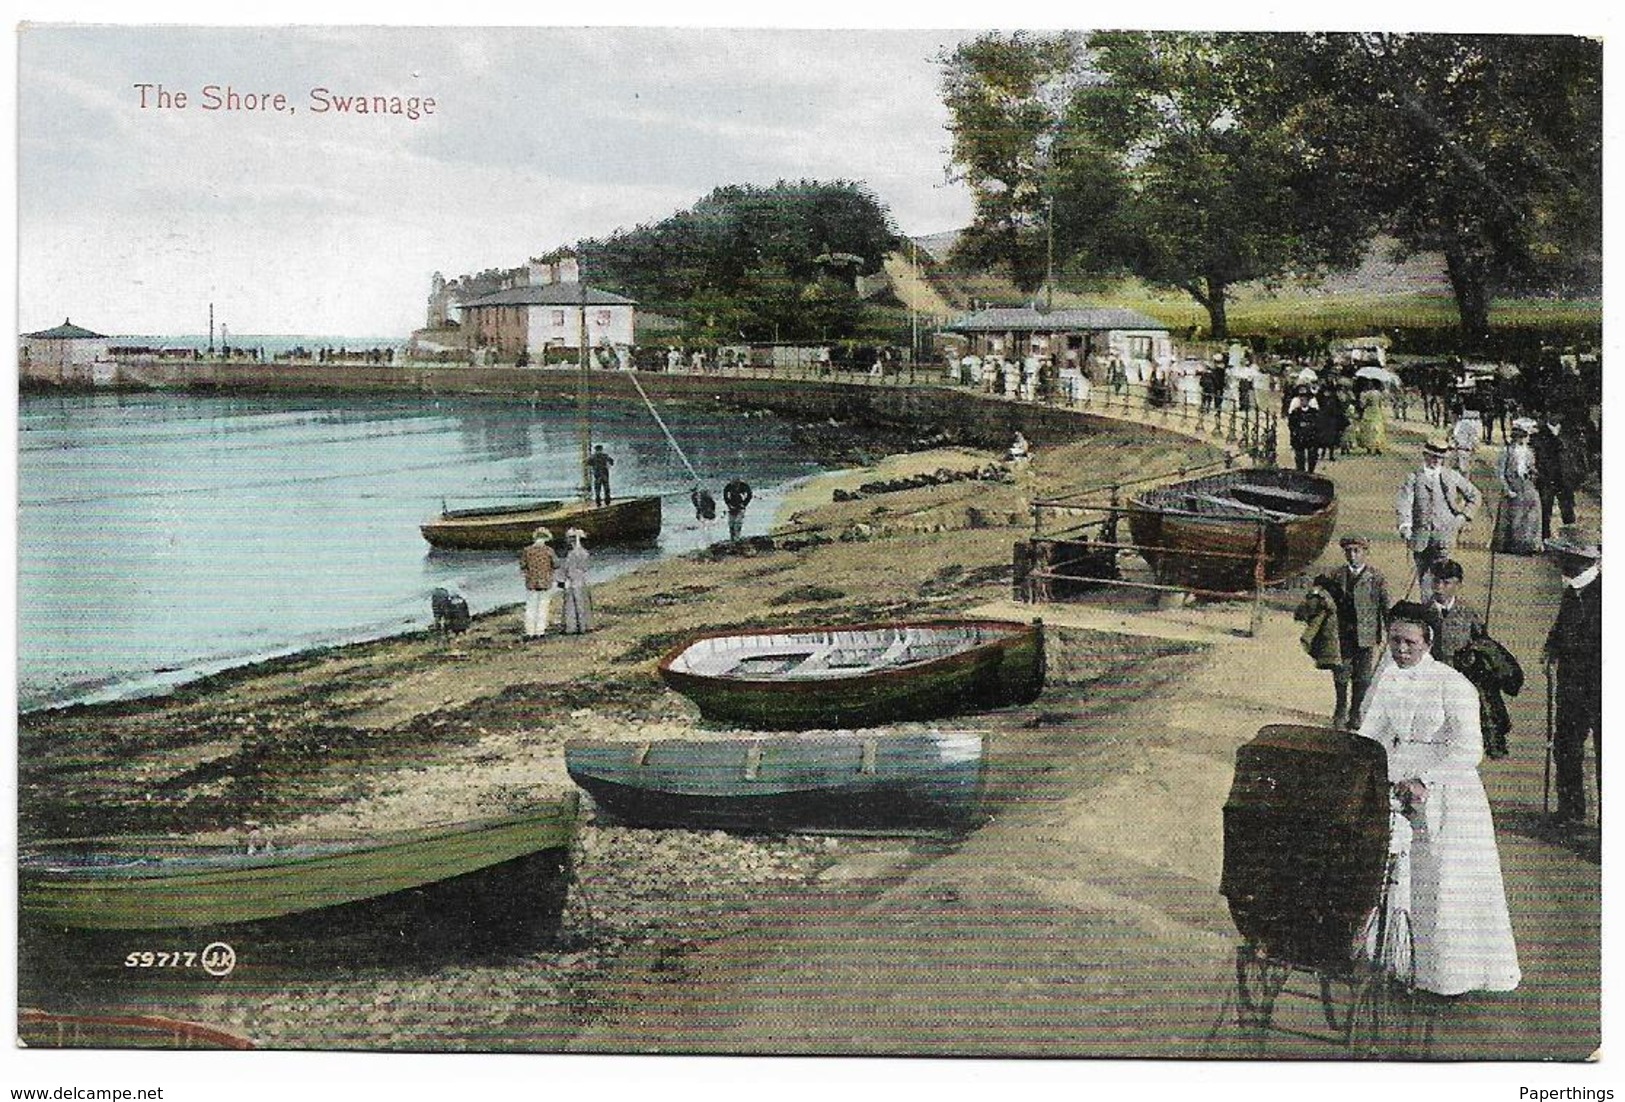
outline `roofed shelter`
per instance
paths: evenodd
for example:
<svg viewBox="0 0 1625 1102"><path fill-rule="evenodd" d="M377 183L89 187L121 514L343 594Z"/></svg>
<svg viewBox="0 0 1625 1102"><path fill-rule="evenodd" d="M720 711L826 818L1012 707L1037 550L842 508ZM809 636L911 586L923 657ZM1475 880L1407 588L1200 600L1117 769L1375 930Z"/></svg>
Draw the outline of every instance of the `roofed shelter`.
<svg viewBox="0 0 1625 1102"><path fill-rule="evenodd" d="M24 378L53 383L111 381L113 366L108 353L110 337L73 324L70 319L65 318L62 324L53 328L23 335L20 359L20 374Z"/></svg>
<svg viewBox="0 0 1625 1102"><path fill-rule="evenodd" d="M1173 361L1172 341L1167 325L1137 311L1118 307L1082 307L1043 311L1030 306L989 308L969 313L943 326L944 332L961 334L969 344L967 352L981 357L998 356L1015 361L1029 355L1053 356L1057 364L1086 367L1093 357L1104 364L1114 352L1123 359L1131 382L1150 379L1153 365Z"/></svg>

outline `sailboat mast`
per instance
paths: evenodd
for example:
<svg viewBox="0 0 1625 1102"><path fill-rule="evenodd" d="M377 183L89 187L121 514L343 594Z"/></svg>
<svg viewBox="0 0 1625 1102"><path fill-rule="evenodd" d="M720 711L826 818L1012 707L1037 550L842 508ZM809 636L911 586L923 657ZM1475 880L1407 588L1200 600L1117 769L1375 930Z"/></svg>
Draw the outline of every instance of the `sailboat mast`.
<svg viewBox="0 0 1625 1102"><path fill-rule="evenodd" d="M590 356L588 344L588 329L586 317L587 299L583 265L578 252L577 265L579 313L578 318L579 370L577 401L577 430L580 453L581 475L580 494L584 502L591 500L590 462L591 453L589 372Z"/></svg>

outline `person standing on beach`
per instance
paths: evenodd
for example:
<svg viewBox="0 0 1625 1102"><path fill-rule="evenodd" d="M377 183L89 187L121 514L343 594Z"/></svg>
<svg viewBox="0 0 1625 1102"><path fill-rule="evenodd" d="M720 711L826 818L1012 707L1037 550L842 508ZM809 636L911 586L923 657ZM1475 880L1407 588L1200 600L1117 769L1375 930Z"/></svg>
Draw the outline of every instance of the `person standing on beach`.
<svg viewBox="0 0 1625 1102"><path fill-rule="evenodd" d="M595 445L593 451L587 461L594 504L599 507L606 506L611 503L610 469L615 460L605 452L603 445Z"/></svg>
<svg viewBox="0 0 1625 1102"><path fill-rule="evenodd" d="M561 583L564 590L563 619L563 631L567 634L581 634L592 630L592 605L589 584L589 571L590 557L583 544L585 532L578 528L571 528L565 533L571 545L561 568Z"/></svg>
<svg viewBox="0 0 1625 1102"><path fill-rule="evenodd" d="M1387 752L1389 779L1404 818L1395 815L1397 865L1387 904L1391 914L1408 914L1414 941L1414 975L1416 987L1443 996L1516 989L1521 980L1490 805L1477 769L1484 753L1478 693L1465 676L1431 657L1431 614L1420 604L1402 601L1390 609L1387 639L1389 656L1375 679L1359 734L1381 744Z"/></svg>
<svg viewBox="0 0 1625 1102"><path fill-rule="evenodd" d="M1398 535L1410 545L1422 602L1426 604L1432 597L1432 576L1429 569L1435 561L1449 557L1461 528L1470 520L1481 499L1478 491L1463 473L1443 466L1452 449L1447 442L1429 441L1423 448L1423 466L1409 474L1399 490L1395 501Z"/></svg>
<svg viewBox="0 0 1625 1102"><path fill-rule="evenodd" d="M527 599L524 617L524 638L537 639L545 636L551 613L552 599L555 587L556 556L551 546L552 534L548 528L537 528L533 534L533 542L522 550L519 557L527 592Z"/></svg>
<svg viewBox="0 0 1625 1102"><path fill-rule="evenodd" d="M1375 667L1375 660L1386 635L1389 594L1383 574L1368 562L1369 541L1365 536L1344 536L1339 542L1345 557L1345 564L1328 576L1330 590L1337 604L1342 662L1333 672L1336 701L1333 727L1358 726Z"/></svg>
<svg viewBox="0 0 1625 1102"><path fill-rule="evenodd" d="M1602 647L1602 597L1600 541L1591 532L1566 527L1546 547L1557 556L1564 587L1558 615L1543 647L1543 659L1555 683L1555 724L1552 747L1556 769L1557 803L1556 822L1569 827L1585 822L1587 805L1583 766L1586 741L1593 741L1600 779Z"/></svg>
<svg viewBox="0 0 1625 1102"><path fill-rule="evenodd" d="M737 477L725 484L723 491L724 502L727 509L730 541L737 542L741 537L743 521L745 512L753 497L753 492L748 483Z"/></svg>

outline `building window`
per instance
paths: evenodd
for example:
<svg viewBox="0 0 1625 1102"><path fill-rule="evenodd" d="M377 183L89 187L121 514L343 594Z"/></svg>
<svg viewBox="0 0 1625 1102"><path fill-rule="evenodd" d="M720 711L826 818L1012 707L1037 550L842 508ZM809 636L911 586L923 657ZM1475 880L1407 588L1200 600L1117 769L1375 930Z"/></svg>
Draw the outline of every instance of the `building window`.
<svg viewBox="0 0 1625 1102"><path fill-rule="evenodd" d="M611 318L611 312L608 309L596 311L594 317L594 324L599 327L606 327L610 324Z"/></svg>
<svg viewBox="0 0 1625 1102"><path fill-rule="evenodd" d="M555 328L562 328L566 322L566 317L565 310L552 310L552 323Z"/></svg>
<svg viewBox="0 0 1625 1102"><path fill-rule="evenodd" d="M1148 360L1152 357L1153 343L1152 338L1148 336L1128 336L1127 341L1127 346L1130 359Z"/></svg>

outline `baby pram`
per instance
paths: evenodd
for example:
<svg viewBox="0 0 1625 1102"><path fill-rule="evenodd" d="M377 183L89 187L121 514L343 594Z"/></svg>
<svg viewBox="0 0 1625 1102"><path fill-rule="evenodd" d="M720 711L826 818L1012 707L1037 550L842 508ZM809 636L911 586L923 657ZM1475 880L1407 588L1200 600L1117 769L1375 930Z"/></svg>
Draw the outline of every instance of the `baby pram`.
<svg viewBox="0 0 1625 1102"><path fill-rule="evenodd" d="M1418 1055L1413 943L1408 911L1407 824L1391 800L1385 749L1378 743L1340 730L1293 725L1269 725L1237 752L1234 783L1224 808L1224 864L1220 888L1242 940L1235 957L1236 990L1214 1031L1231 1019L1260 1052L1270 1031L1330 1041L1357 1055ZM1318 999L1326 1030L1297 1028L1279 1022L1276 1012L1285 998ZM1307 977L1315 986L1306 991L1293 987L1292 980Z"/></svg>

